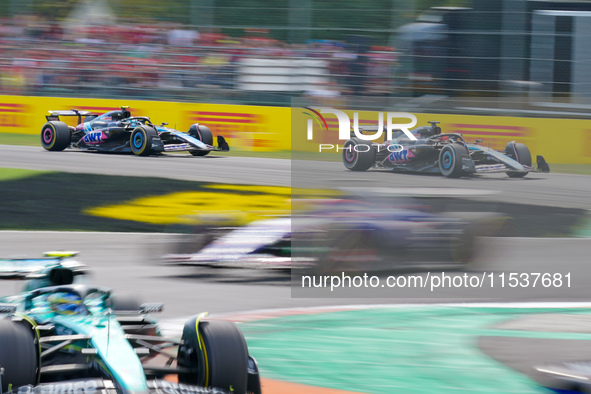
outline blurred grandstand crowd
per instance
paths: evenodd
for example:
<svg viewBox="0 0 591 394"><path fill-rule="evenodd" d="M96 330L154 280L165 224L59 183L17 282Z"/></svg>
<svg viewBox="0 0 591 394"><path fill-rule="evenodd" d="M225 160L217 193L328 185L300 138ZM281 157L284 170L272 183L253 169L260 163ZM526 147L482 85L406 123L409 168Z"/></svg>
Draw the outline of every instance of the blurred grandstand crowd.
<svg viewBox="0 0 591 394"><path fill-rule="evenodd" d="M299 95L333 98L345 95L390 95L395 89L393 76L398 65L394 48L331 40L315 40L292 44L272 39L265 29L241 31L242 37L233 37L217 32L199 32L189 26L168 23L99 25L70 28L57 22L30 15L0 20L0 94L93 97L119 97L200 101L211 100L252 102L268 100L276 104L289 105L289 101L278 102L277 97Z"/></svg>

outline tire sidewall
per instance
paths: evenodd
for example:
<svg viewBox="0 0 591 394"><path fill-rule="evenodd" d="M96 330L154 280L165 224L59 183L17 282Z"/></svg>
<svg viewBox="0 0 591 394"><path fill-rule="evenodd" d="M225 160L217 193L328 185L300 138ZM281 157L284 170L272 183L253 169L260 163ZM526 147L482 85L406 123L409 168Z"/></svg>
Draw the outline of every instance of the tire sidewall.
<svg viewBox="0 0 591 394"><path fill-rule="evenodd" d="M525 144L521 143L517 143L513 141L508 143L505 149L505 154L518 162L523 165L532 166L532 160L531 153L529 149Z"/></svg>
<svg viewBox="0 0 591 394"><path fill-rule="evenodd" d="M61 151L68 147L71 141L71 133L69 127L64 123L60 121L52 121L44 124L41 130L41 143L43 148L49 151Z"/></svg>
<svg viewBox="0 0 591 394"><path fill-rule="evenodd" d="M505 155L513 159L523 165L531 167L532 163L532 159L530 150L525 144L512 141L508 143L505 149ZM509 177L514 178L521 178L527 175L527 172L508 171L506 173Z"/></svg>
<svg viewBox="0 0 591 394"><path fill-rule="evenodd" d="M7 390L9 384L13 384L14 389L20 386L29 385L37 385L39 378L39 355L37 347L35 343L35 333L31 332L31 328L25 324L14 322L8 319L0 319L0 363L5 369L5 374L2 378L3 391Z"/></svg>
<svg viewBox="0 0 591 394"><path fill-rule="evenodd" d="M239 365L240 381L232 384L237 393L245 393L248 377L248 351L246 343L240 331L233 323L222 321L200 321L198 325L199 334L197 334L197 316L185 322L182 337L183 344L179 349L179 365L184 367L193 368L197 367L197 374L179 374L179 382L193 384L203 387L214 387L226 389L227 377L227 371L236 365L236 360L242 359ZM221 342L216 335L221 330L227 334L229 330L234 337L230 338L230 344ZM191 353L191 360L183 356Z"/></svg>
<svg viewBox="0 0 591 394"><path fill-rule="evenodd" d="M130 147L133 153L140 156L147 155L150 153L151 140L145 128L139 127L134 129L130 137Z"/></svg>
<svg viewBox="0 0 591 394"><path fill-rule="evenodd" d="M353 140L347 140L343 146L343 151L342 155L344 164L346 168L351 169L355 167L359 160L359 153L353 147L358 145L357 141ZM351 146L351 148L348 147Z"/></svg>
<svg viewBox="0 0 591 394"><path fill-rule="evenodd" d="M444 176L449 177L454 176L454 173L458 164L458 159L456 150L449 145L443 147L440 153L438 163L440 171Z"/></svg>
<svg viewBox="0 0 591 394"><path fill-rule="evenodd" d="M48 150L51 150L55 145L57 134L55 126L51 123L48 123L43 126L41 134L41 142L43 147Z"/></svg>
<svg viewBox="0 0 591 394"><path fill-rule="evenodd" d="M208 145L213 145L213 135L210 129L206 126L197 124L193 124L190 128L188 134L192 136L202 142ZM204 156L208 155L211 151L205 150L197 150L193 151L190 151L191 155L196 156Z"/></svg>
<svg viewBox="0 0 591 394"><path fill-rule="evenodd" d="M200 125L196 127L197 131L197 138L204 143L208 145L213 145L213 135L210 129L204 125Z"/></svg>
<svg viewBox="0 0 591 394"><path fill-rule="evenodd" d="M349 139L344 143L343 147L342 160L345 167L352 171L365 171L371 168L375 164L376 151L375 147L371 143L367 143L364 141L360 141L356 139ZM367 146L368 150L356 150L355 146Z"/></svg>

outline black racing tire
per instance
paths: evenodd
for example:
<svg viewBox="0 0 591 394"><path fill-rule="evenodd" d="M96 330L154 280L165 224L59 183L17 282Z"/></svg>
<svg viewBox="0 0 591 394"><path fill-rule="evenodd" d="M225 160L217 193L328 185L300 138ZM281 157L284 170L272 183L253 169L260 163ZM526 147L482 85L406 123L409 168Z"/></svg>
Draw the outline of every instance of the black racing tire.
<svg viewBox="0 0 591 394"><path fill-rule="evenodd" d="M517 143L513 141L508 143L505 149L505 154L518 162L523 165L529 166L531 167L532 163L532 159L530 150L525 144L521 143ZM505 172L509 177L516 178L520 178L526 176L528 172Z"/></svg>
<svg viewBox="0 0 591 394"><path fill-rule="evenodd" d="M62 151L69 146L71 139L71 133L67 124L60 121L51 121L44 124L41 130L41 143L44 148L49 151Z"/></svg>
<svg viewBox="0 0 591 394"><path fill-rule="evenodd" d="M183 343L178 349L178 364L182 367L198 369L196 373L179 374L179 382L207 387L213 387L231 391L238 394L246 394L248 378L248 349L242 333L234 323L223 321L199 321L199 337L196 330L197 318L196 316L185 323L182 338Z"/></svg>
<svg viewBox="0 0 591 394"><path fill-rule="evenodd" d="M466 149L463 145L455 144L448 144L443 147L440 152L439 155L438 163L440 171L443 175L449 178L458 178L465 174L462 170L462 155L467 154Z"/></svg>
<svg viewBox="0 0 591 394"><path fill-rule="evenodd" d="M352 138L345 142L343 146L342 160L346 168L352 171L366 171L374 165L376 156L376 150L372 144L355 138Z"/></svg>
<svg viewBox="0 0 591 394"><path fill-rule="evenodd" d="M196 138L202 142L208 145L213 145L213 135L211 131L207 126L194 124L190 128L188 134ZM211 151L190 151L191 155L196 156L204 156L208 155Z"/></svg>
<svg viewBox="0 0 591 394"><path fill-rule="evenodd" d="M32 335L32 329L26 324L18 323L8 319L2 319L0 322L0 367L4 368L4 374L1 378L2 382L2 392L7 392L10 385L14 391L18 387L28 385L36 385L38 382L39 358L34 335Z"/></svg>
<svg viewBox="0 0 591 394"><path fill-rule="evenodd" d="M157 131L153 128L149 126L141 126L134 129L130 137L130 147L132 152L136 155L143 156L147 156L152 154L152 138L158 136Z"/></svg>

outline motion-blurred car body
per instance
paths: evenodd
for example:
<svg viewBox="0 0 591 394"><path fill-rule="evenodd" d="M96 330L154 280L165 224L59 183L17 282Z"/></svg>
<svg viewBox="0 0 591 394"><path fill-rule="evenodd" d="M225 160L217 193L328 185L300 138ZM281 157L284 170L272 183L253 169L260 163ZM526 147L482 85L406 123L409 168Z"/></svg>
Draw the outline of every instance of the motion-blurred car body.
<svg viewBox="0 0 591 394"><path fill-rule="evenodd" d="M587 393L591 392L591 361L587 360L577 360L553 364L541 365L534 368L544 376L544 386L554 392L562 394L571 393Z"/></svg>
<svg viewBox="0 0 591 394"><path fill-rule="evenodd" d="M88 111L82 111L74 109L63 111L51 111L41 131L41 144L48 151L61 151L69 147L82 150L108 152L122 152L145 156L162 152L187 151L195 156L204 156L213 151L228 151L230 147L222 135L217 137L218 147L213 145L213 136L209 128L204 125L198 124L192 124L186 133L166 127L167 123L156 125L151 122L149 117L142 116L132 117L127 107L121 107L121 110L110 111L99 115ZM69 126L60 120L60 116L78 116L78 123L77 127Z"/></svg>
<svg viewBox="0 0 591 394"><path fill-rule="evenodd" d="M474 255L478 246L477 237L495 234L503 231L503 227L512 219L500 214L484 212L462 213L431 213L418 207L418 202L392 206L376 205L366 201L333 199L313 202L317 209L289 218L279 218L256 221L227 233L195 253L171 253L162 258L168 264L232 268L275 269L305 268L323 272L336 271L392 271L444 265L445 266L460 267L469 262Z"/></svg>
<svg viewBox="0 0 591 394"><path fill-rule="evenodd" d="M196 253L174 253L163 256L165 263L179 265L210 266L223 268L244 268L291 269L291 243L292 221L289 217L256 221L228 232L204 247Z"/></svg>
<svg viewBox="0 0 591 394"><path fill-rule="evenodd" d="M430 126L423 126L416 128L411 131L418 139L412 140L401 131L393 132L393 139L379 144L370 142L354 137L344 143L342 156L344 165L348 169L354 171L365 171L371 168L384 169L390 169L408 172L441 174L447 177L454 178L476 174L505 172L509 177L520 178L533 171L550 172L549 167L542 155L537 156L537 169L533 168L531 154L526 145L513 141L508 143L504 151L500 152L479 144L480 140L473 144L466 143L461 134L451 133L442 134L438 122L432 121ZM377 127L368 126L359 128L361 132L366 131L377 131Z"/></svg>
<svg viewBox="0 0 591 394"><path fill-rule="evenodd" d="M244 338L238 328L230 322L204 320L205 314L193 317L186 322L181 339L162 337L157 321L149 315L162 310L162 304L136 304L113 296L108 288L85 284L84 278L87 272L84 265L73 259L74 253L59 252L42 259L0 259L0 270L3 278L29 279L23 292L0 299L0 365L4 373L0 376L2 392L63 392L138 393L157 393L173 391L179 393L218 392L261 393L257 364L249 354ZM177 375L179 384L163 380L168 375Z"/></svg>

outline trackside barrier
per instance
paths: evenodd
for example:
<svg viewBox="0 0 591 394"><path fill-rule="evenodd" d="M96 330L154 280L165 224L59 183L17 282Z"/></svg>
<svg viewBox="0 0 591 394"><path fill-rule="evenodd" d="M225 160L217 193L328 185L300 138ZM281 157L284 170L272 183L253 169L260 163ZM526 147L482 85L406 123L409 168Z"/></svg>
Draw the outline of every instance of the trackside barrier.
<svg viewBox="0 0 591 394"><path fill-rule="evenodd" d="M128 105L133 116L149 116L155 125L168 121L170 127L187 132L192 123L201 123L207 125L215 135L223 135L229 142L232 150L257 152L272 151L288 151L290 147L289 129L290 109L259 106L200 104L129 100L62 98L11 96L0 96L0 133L39 134L49 110L65 110L73 108L99 112L104 112ZM78 120L63 118L68 122L74 122Z"/></svg>

